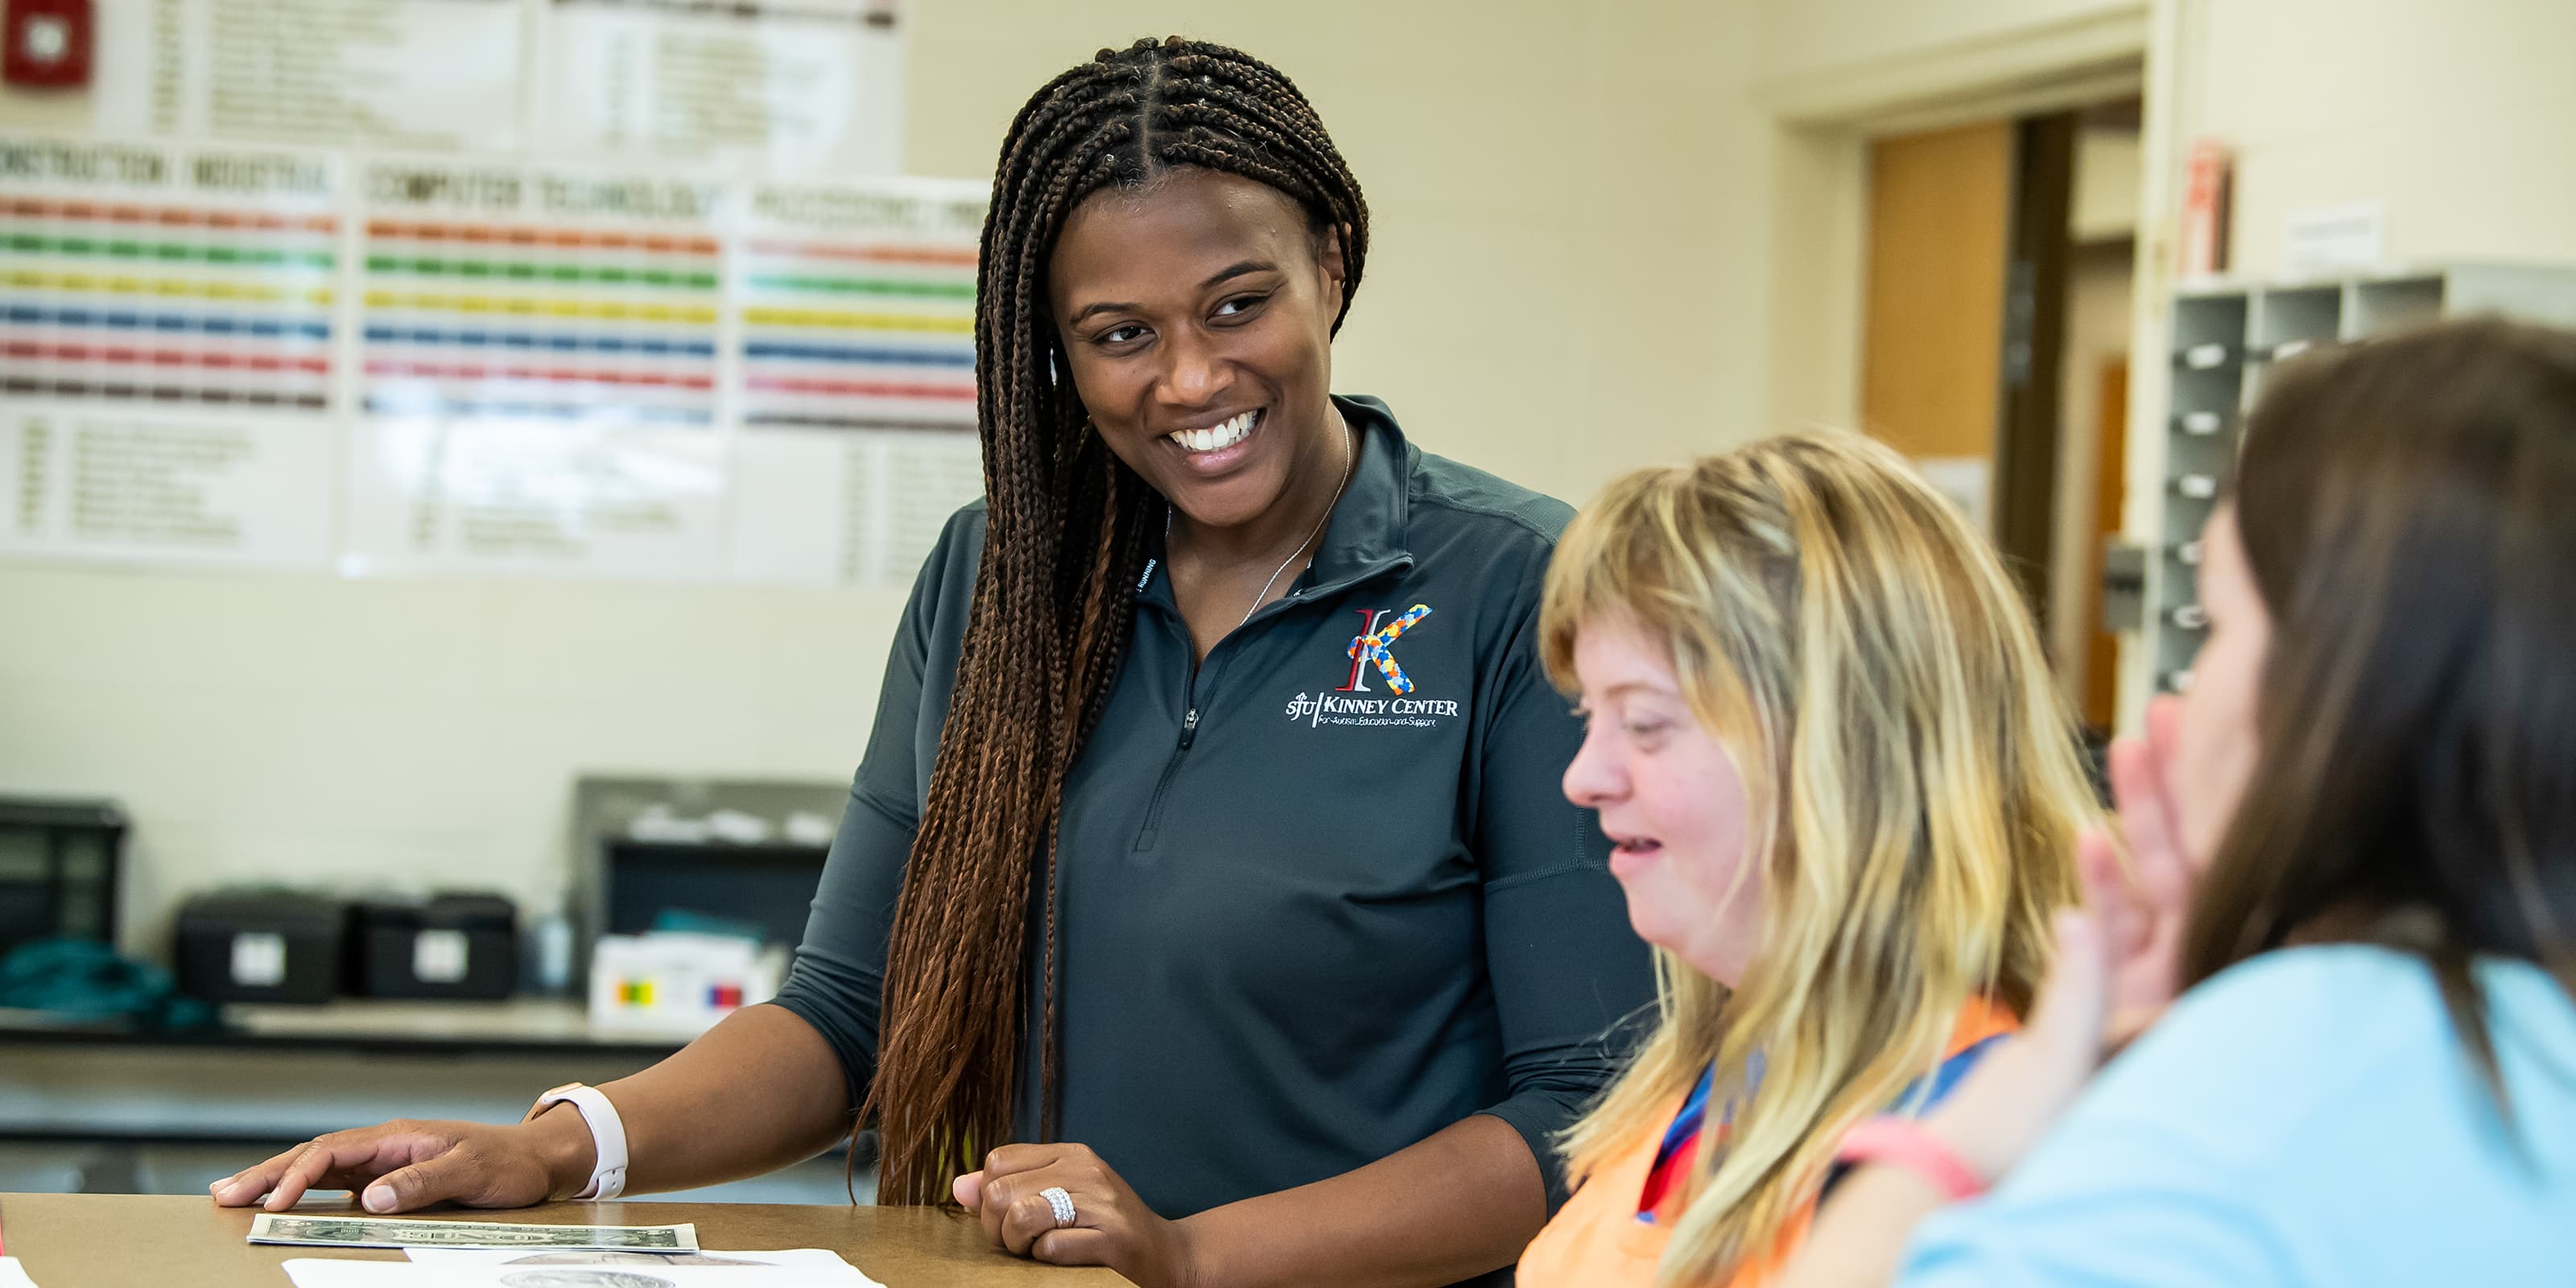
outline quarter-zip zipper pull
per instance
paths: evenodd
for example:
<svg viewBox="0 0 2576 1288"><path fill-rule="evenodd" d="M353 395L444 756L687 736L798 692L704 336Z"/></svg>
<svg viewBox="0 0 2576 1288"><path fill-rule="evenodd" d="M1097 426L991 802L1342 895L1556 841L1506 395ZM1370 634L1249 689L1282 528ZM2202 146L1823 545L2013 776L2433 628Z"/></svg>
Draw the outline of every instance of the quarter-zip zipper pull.
<svg viewBox="0 0 2576 1288"><path fill-rule="evenodd" d="M1195 707L1186 712L1179 740L1179 748L1186 751L1192 744L1199 719L1199 712Z"/></svg>

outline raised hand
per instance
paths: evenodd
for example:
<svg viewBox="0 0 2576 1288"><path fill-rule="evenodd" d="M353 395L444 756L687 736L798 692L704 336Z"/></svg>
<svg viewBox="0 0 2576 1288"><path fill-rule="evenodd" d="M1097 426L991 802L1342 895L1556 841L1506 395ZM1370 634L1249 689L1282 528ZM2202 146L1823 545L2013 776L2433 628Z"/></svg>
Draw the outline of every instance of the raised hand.
<svg viewBox="0 0 2576 1288"><path fill-rule="evenodd" d="M2114 1050L2158 1018L2175 997L2181 941L2192 897L2209 857L2189 852L2169 784L2180 713L2179 699L2165 695L2152 701L2146 713L2146 737L2116 740L2110 751L2110 777L2127 852L2125 865L2107 837L2089 832L2078 845L2077 861L2086 907L2097 923L2109 965L2107 1038Z"/></svg>
<svg viewBox="0 0 2576 1288"><path fill-rule="evenodd" d="M2165 772L2176 740L2179 703L2164 696L2149 705L2145 739L2118 739L2110 750L2110 774L2127 854L2102 829L2088 829L2078 837L2076 859L2085 904L2058 915L2053 966L2023 1030L1981 1063L1927 1123L1988 1181L1998 1179L2052 1126L2106 1057L2158 1018L2176 996L2180 944L2192 894L2207 861L2186 850Z"/></svg>

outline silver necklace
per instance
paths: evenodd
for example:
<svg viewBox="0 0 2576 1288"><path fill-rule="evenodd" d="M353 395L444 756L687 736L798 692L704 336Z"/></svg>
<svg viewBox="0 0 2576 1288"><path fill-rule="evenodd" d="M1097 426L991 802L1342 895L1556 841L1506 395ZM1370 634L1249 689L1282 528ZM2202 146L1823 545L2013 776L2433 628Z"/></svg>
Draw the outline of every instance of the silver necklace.
<svg viewBox="0 0 2576 1288"><path fill-rule="evenodd" d="M1337 409L1333 409L1333 415L1344 431L1344 458L1341 473L1332 500L1304 539L1290 553L1264 583L1235 629L1240 629L1267 600L1269 591L1288 566L1313 543L1328 521L1347 485L1353 452L1352 434L1346 422L1340 416ZM1167 502L1166 527L1166 552L1168 557L1171 540L1171 524L1172 510Z"/></svg>

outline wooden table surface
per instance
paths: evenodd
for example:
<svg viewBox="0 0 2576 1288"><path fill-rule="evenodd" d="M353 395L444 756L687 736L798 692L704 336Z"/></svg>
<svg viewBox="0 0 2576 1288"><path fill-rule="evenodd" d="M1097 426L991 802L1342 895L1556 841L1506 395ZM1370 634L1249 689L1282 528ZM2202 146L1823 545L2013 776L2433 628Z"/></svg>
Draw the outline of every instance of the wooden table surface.
<svg viewBox="0 0 2576 1288"><path fill-rule="evenodd" d="M244 1242L256 1209L224 1209L196 1196L0 1194L0 1241L41 1288L286 1288L289 1282L278 1266L291 1257L318 1256L400 1260L398 1251L256 1246ZM441 1211L428 1216L466 1220L550 1224L656 1225L694 1222L700 1246L709 1250L831 1249L888 1288L949 1288L956 1285L1041 1285L1045 1288L1102 1288L1127 1282L1105 1269L1060 1269L1016 1258L991 1246L973 1222L932 1209L709 1203L610 1202L561 1204L501 1212ZM299 1213L355 1214L347 1203L307 1202Z"/></svg>

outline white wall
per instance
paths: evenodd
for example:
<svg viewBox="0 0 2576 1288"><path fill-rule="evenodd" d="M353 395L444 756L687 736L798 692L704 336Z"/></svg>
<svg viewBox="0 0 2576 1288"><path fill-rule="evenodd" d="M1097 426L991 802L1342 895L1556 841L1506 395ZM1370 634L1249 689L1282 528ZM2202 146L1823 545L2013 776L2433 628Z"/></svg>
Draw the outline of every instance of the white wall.
<svg viewBox="0 0 2576 1288"><path fill-rule="evenodd" d="M2252 274L2276 271L2283 261L2283 219L2298 208L2362 199L2385 200L2390 257L2576 260L2576 8L2563 0L2194 0L2180 123L2184 137L2209 134L2237 149L2231 268Z"/></svg>
<svg viewBox="0 0 2576 1288"><path fill-rule="evenodd" d="M2079 244L2128 239L2135 235L2142 196L2143 153L2139 135L2134 128L2087 128L2078 135L2077 178L2069 219L2070 237Z"/></svg>
<svg viewBox="0 0 2576 1288"><path fill-rule="evenodd" d="M1830 167L1834 144L1774 127L1778 84L1997 44L2137 11L2137 0L1636 0L1580 5L1513 0L1448 4L920 0L914 34L909 156L925 174L983 174L1010 113L1038 81L1103 45L1173 30L1239 43L1284 67L1315 99L1368 189L1378 222L1377 256L1339 353L1341 388L1388 395L1422 442L1576 500L1622 468L1723 445L1784 420L1846 409L1855 357L1828 321L1856 294L1851 191ZM375 582L0 565L0 791L95 792L122 797L138 821L129 942L156 948L178 893L240 877L497 885L542 908L561 890L569 783L581 771L844 778L862 745L897 593L425 579ZM2161 22L2155 78L2175 120L2149 132L2149 164L2171 169L2178 140L2207 128L2240 145L2239 262L2266 263L2280 212L2302 204L2384 194L2399 254L2576 257L2576 90L2554 65L2576 42L2576 8L2554 0L2155 0Z"/></svg>
<svg viewBox="0 0 2576 1288"><path fill-rule="evenodd" d="M584 771L845 780L861 750L900 593L449 579L349 580L0 564L0 791L118 796L134 813L127 943L158 952L175 899L200 887L253 878L356 886L496 885L541 910L564 888L570 782ZM1240 44L1287 70L1315 100L1364 184L1375 214L1375 256L1339 353L1338 387L1387 396L1421 443L1576 500L1618 471L1753 432L1763 397L1767 154L1747 96L1746 3L1384 5L921 0L912 41L909 168L936 175L986 175L1010 115L1042 80L1105 45L1176 31ZM0 125L29 122L0 101Z"/></svg>
<svg viewBox="0 0 2576 1288"><path fill-rule="evenodd" d="M2025 39L2035 31L2073 26L2138 9L2138 0L1773 0L1761 6L1756 29L1763 78L1773 80L1801 78L1867 64L1919 58L1965 46Z"/></svg>
<svg viewBox="0 0 2576 1288"><path fill-rule="evenodd" d="M2143 376L2164 366L2164 312L2186 150L2194 138L2211 137L2235 150L2230 271L2260 276L2282 269L2286 216L2302 208L2360 200L2385 201L2388 257L2395 262L2458 259L2576 263L2576 79L2566 69L2576 45L2576 4L2545 0L2158 0L2157 40L2149 86L2147 203L2133 369ZM2137 540L2153 539L2163 436L2143 428L2163 423L2163 383L2141 377L2132 394L2127 530ZM2134 723L2152 685L2152 662L2140 648L2123 659L2123 722Z"/></svg>
<svg viewBox="0 0 2576 1288"><path fill-rule="evenodd" d="M1171 31L1242 46L1287 71L1313 100L1362 180L1376 232L1367 278L1337 353L1337 386L1387 396L1419 442L1577 501L1620 470L1755 423L1759 415L1764 219L1760 134L1744 91L1750 67L1744 2L1389 4L1336 0L1290 7L1221 3L984 0L918 6L911 164L926 173L987 173L1005 124L1030 87L1101 46Z"/></svg>
<svg viewBox="0 0 2576 1288"><path fill-rule="evenodd" d="M1771 250L1786 270L1774 280L1767 404L1777 419L1845 419L1853 402L1857 238L1848 215L1866 196L1853 188L1858 138L1847 123L1923 100L1984 99L1979 84L2045 83L2028 64L2063 55L2068 69L2121 42L2120 25L2143 12L2147 60L2138 271L2133 292L2128 531L2141 540L2152 533L2162 436L2146 431L2163 417L2164 313L2185 148L2204 134L2236 149L2232 266L2257 275L2279 270L2285 216L2304 207L2375 198L2387 202L2388 255L2395 260L2476 259L2576 262L2576 82L2565 70L2576 41L2576 4L2555 0L1763 0L1752 25L1757 99L1804 121L1777 150ZM2123 723L2134 723L2148 689L2147 659L2132 656L2123 661Z"/></svg>
<svg viewBox="0 0 2576 1288"><path fill-rule="evenodd" d="M0 791L115 795L131 808L136 826L129 858L128 943L159 949L170 903L188 890L239 880L322 881L349 888L500 887L537 909L554 905L562 888L571 779L585 770L844 779L855 760L899 597L895 593L443 580L346 582L279 576L107 572L4 566L0 580Z"/></svg>
<svg viewBox="0 0 2576 1288"><path fill-rule="evenodd" d="M2136 92L2149 0L1762 0L1745 35L1754 42L1756 126L1771 153L1766 183L1774 206L1767 249L1773 266L1767 324L1771 359L1764 373L1767 417L1774 425L1857 422L1869 138L2100 102Z"/></svg>

